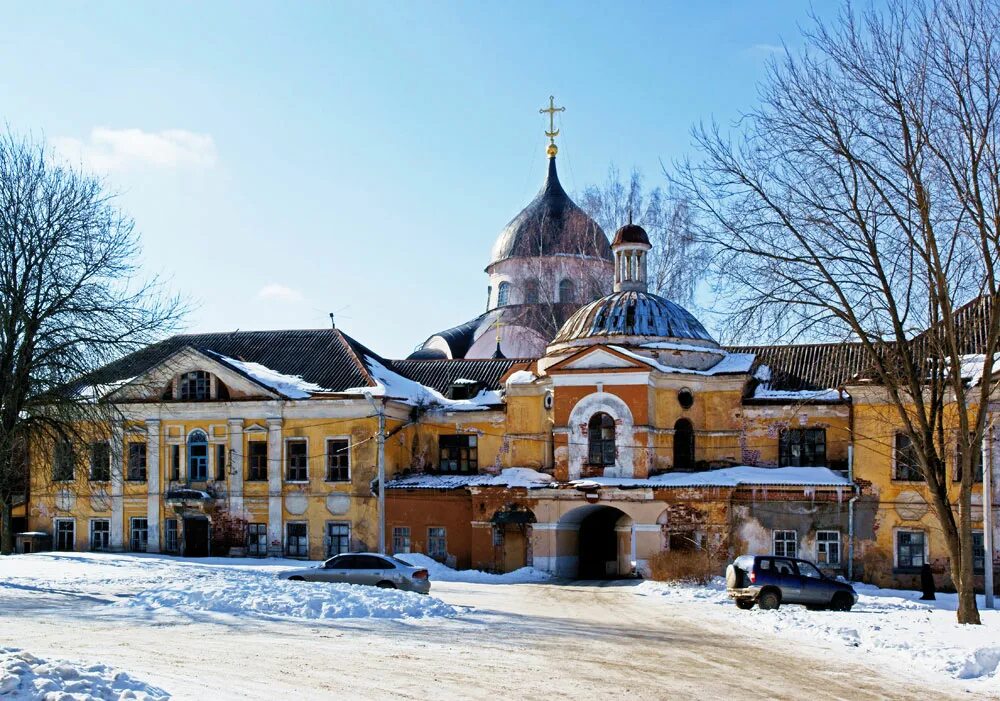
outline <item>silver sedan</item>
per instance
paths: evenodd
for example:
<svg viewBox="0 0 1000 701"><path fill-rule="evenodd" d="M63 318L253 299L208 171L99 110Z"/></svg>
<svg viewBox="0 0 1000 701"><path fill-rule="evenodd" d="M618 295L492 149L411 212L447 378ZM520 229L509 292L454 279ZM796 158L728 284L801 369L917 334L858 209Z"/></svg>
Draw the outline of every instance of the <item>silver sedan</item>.
<svg viewBox="0 0 1000 701"><path fill-rule="evenodd" d="M431 586L428 571L424 568L414 566L391 556L374 553L350 553L338 555L316 566L282 572L279 577L286 580L343 583L375 586L380 588L399 589L424 594L429 593Z"/></svg>

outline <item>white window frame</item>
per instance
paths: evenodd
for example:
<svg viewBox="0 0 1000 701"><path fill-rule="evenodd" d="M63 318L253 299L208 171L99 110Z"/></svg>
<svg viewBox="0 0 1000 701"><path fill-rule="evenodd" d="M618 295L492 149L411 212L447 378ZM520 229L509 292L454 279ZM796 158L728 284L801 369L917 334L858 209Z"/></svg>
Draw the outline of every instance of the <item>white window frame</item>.
<svg viewBox="0 0 1000 701"><path fill-rule="evenodd" d="M407 554L412 552L412 534L411 529L407 526L394 526L392 530L392 534L393 554ZM406 543L405 550L397 548L397 532L402 535L401 531L405 531L405 535Z"/></svg>
<svg viewBox="0 0 1000 701"><path fill-rule="evenodd" d="M130 552L148 552L149 542L149 526L148 517L130 517L129 522L128 543ZM136 530L135 525L136 521L146 521L146 547L142 550L137 550L133 548L133 535Z"/></svg>
<svg viewBox="0 0 1000 701"><path fill-rule="evenodd" d="M110 551L111 521L107 518L90 518L88 525L88 543L89 551L94 552L106 552ZM107 538L107 544L103 547L99 549L94 547L94 527L95 523L104 523L108 524L108 528L106 532Z"/></svg>
<svg viewBox="0 0 1000 701"><path fill-rule="evenodd" d="M893 535L892 547L893 555L893 568L898 570L901 566L898 559L899 552L898 547L898 538L900 533L920 533L923 535L924 551L924 563L930 563L929 552L929 539L927 531L919 528L893 528ZM905 565L906 569L911 569L912 565Z"/></svg>
<svg viewBox="0 0 1000 701"><path fill-rule="evenodd" d="M300 520L294 521L286 521L284 525L284 531L283 536L284 544L284 556L289 558L298 559L308 559L310 547L309 530L309 525L308 521ZM288 527L294 525L301 525L305 527L305 555L293 555L289 553L289 531Z"/></svg>
<svg viewBox="0 0 1000 701"><path fill-rule="evenodd" d="M70 518L62 517L53 519L53 549L57 548L59 544L59 525L62 523L70 523L72 526L72 545L71 549L65 552L76 552L76 546L77 533L76 524L76 518Z"/></svg>
<svg viewBox="0 0 1000 701"><path fill-rule="evenodd" d="M447 528L443 526L429 526L427 529L427 555L435 559L444 560L448 556L447 535ZM439 553L432 552L431 544L437 536L431 536L434 530L441 531L440 539L443 545L443 550Z"/></svg>
<svg viewBox="0 0 1000 701"><path fill-rule="evenodd" d="M781 557L789 557L794 558L798 556L798 549L799 545L798 532L793 529L774 529L772 532L772 556ZM776 546L779 541L779 534L787 534L789 533L793 534L792 542L794 550L792 554L783 553L779 554L776 550ZM790 540L787 538L782 538L780 542L787 544Z"/></svg>
<svg viewBox="0 0 1000 701"><path fill-rule="evenodd" d="M842 564L842 540L840 530L834 529L816 530L816 564L821 566L826 565L830 567L840 567ZM829 557L829 544L836 542L836 562L830 562ZM820 540L820 534L836 534L836 540ZM825 545L827 561L820 560L821 545Z"/></svg>
<svg viewBox="0 0 1000 701"><path fill-rule="evenodd" d="M327 558L333 557L339 554L351 553L352 524L348 521L342 521L332 520L324 522L324 551ZM329 534L330 526L345 526L347 530L347 550L340 552L331 552L332 541Z"/></svg>
<svg viewBox="0 0 1000 701"><path fill-rule="evenodd" d="M331 435L324 438L324 446L323 475L324 481L334 484L352 482L353 474L353 463L352 459L353 447L350 435ZM328 480L329 441L345 441L347 444L347 476L346 480Z"/></svg>
<svg viewBox="0 0 1000 701"><path fill-rule="evenodd" d="M308 437L303 437L291 436L283 438L283 447L282 482L289 484L307 484L310 480L310 442ZM288 444L291 442L304 442L306 447L305 451L306 463L306 474L305 479L292 480L288 479L289 471L289 465Z"/></svg>

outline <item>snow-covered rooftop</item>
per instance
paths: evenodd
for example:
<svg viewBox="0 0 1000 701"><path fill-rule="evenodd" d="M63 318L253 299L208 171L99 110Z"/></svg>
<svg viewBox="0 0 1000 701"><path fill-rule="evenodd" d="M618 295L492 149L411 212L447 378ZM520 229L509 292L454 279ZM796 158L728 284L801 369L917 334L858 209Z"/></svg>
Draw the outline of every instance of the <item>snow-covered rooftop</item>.
<svg viewBox="0 0 1000 701"><path fill-rule="evenodd" d="M399 400L409 404L429 406L447 411L466 411L481 410L502 404L499 393L495 391L480 391L474 398L461 400L448 399L438 391L403 376L388 368L372 356L365 355L364 361L371 376L377 383L375 387L360 387L347 389L345 393L369 394Z"/></svg>

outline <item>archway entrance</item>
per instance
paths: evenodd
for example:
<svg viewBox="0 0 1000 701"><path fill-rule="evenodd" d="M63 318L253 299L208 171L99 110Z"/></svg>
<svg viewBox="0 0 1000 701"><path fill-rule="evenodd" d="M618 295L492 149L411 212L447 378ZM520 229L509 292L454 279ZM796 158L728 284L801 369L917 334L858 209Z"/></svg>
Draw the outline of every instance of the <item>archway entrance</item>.
<svg viewBox="0 0 1000 701"><path fill-rule="evenodd" d="M586 505L573 510L564 515L560 522L565 528L575 530L576 538L563 543L563 551L567 556L571 551L576 567L568 567L566 574L582 579L610 579L629 575L632 569L633 549L632 519L618 508L604 505Z"/></svg>

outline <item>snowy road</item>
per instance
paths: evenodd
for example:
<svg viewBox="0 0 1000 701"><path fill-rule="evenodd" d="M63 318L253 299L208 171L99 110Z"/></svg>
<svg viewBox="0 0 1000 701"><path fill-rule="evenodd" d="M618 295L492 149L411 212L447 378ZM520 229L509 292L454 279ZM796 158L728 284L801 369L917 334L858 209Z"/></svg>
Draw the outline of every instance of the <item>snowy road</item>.
<svg viewBox="0 0 1000 701"><path fill-rule="evenodd" d="M974 698L958 685L939 686L930 692L926 682L900 680L834 646L780 641L772 634L762 633L763 645L719 620L699 617L691 607L666 603L654 606L635 594L634 583L494 585L438 582L432 594L455 607L467 607L456 617L306 621L227 615L209 611L152 611L115 605L135 592L126 578L117 588L15 583L0 587L0 645L13 645L42 657L59 657L87 663L103 662L170 692L177 699L285 699L352 698L476 699L535 696L551 698L707 699L711 698L846 699Z"/></svg>

